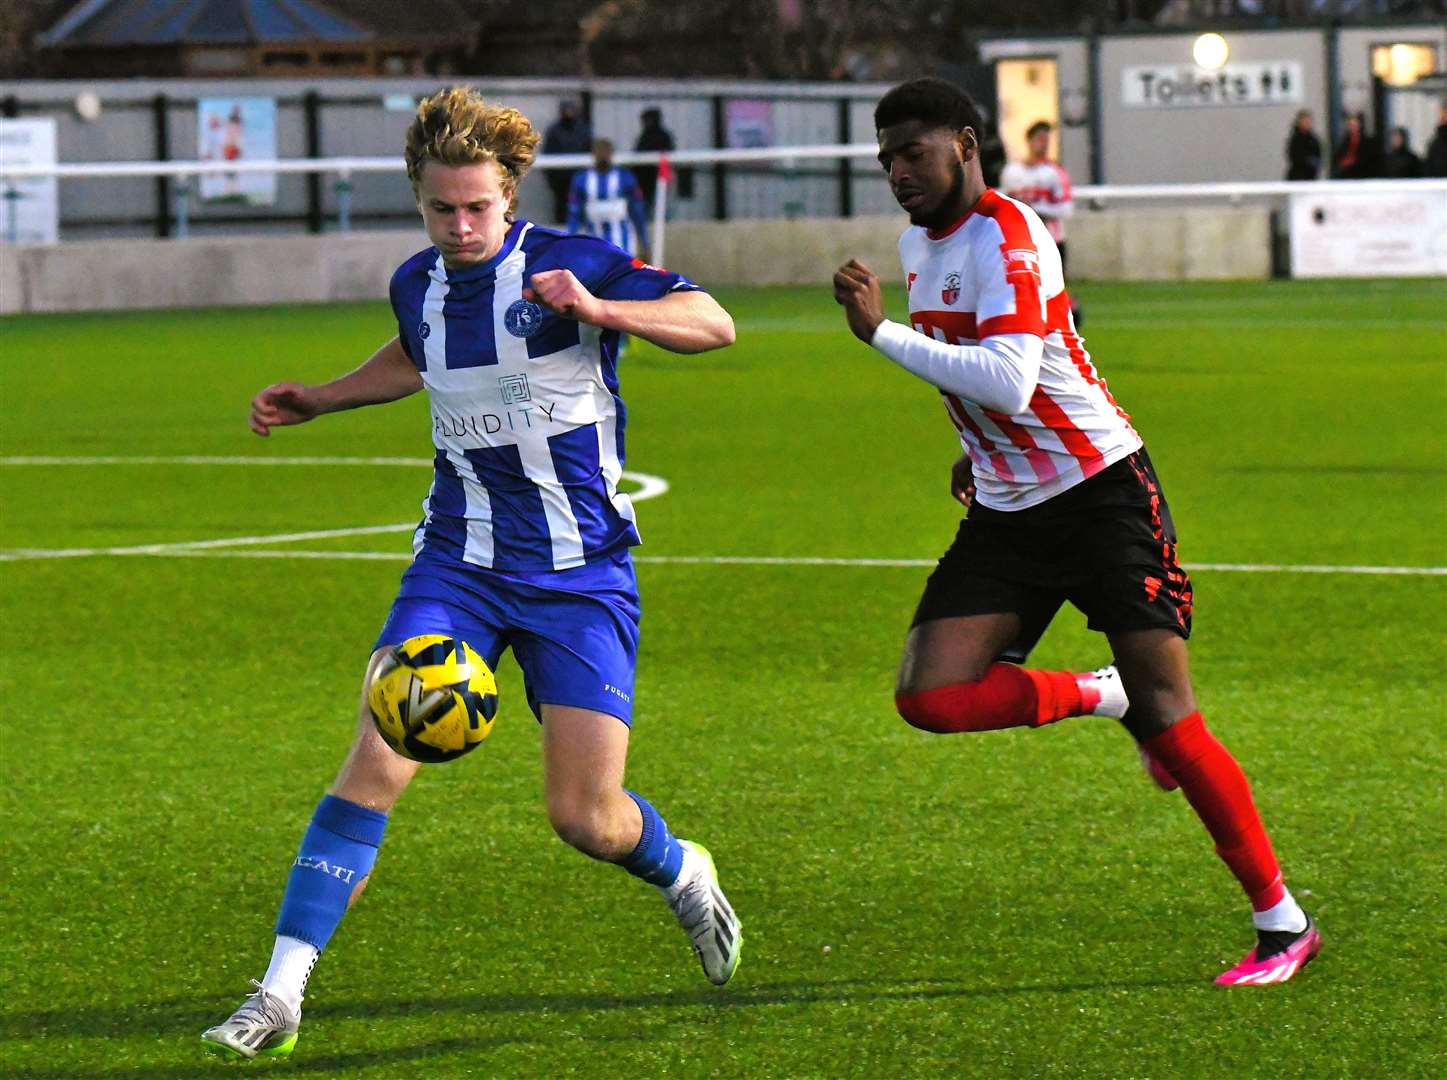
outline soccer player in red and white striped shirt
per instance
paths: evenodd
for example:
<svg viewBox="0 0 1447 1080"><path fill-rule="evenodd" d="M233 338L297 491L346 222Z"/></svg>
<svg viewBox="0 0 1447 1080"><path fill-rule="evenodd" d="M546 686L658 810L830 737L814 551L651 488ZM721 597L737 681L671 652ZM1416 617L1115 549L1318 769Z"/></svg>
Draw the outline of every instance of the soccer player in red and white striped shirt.
<svg viewBox="0 0 1447 1080"><path fill-rule="evenodd" d="M1041 120L1031 125L1026 134L1030 155L1027 161L1007 163L1001 175L999 188L1012 198L1027 204L1041 217L1061 254L1063 266L1065 261L1065 221L1074 211L1070 177L1064 166L1049 159L1049 145L1052 128L1048 121Z"/></svg>
<svg viewBox="0 0 1447 1080"><path fill-rule="evenodd" d="M979 163L980 116L967 94L942 80L920 79L897 86L880 101L875 114L882 166L912 225L899 240L912 326L886 320L877 276L856 260L838 269L834 290L854 334L937 389L966 452L955 465L952 489L970 511L927 584L906 643L895 701L910 724L937 733L978 732L1092 715L1121 717L1159 784L1182 790L1252 904L1257 943L1242 962L1215 980L1226 986L1286 982L1321 949L1316 927L1288 892L1245 776L1235 759L1204 725L1189 678L1187 650L1192 608L1191 583L1177 561L1175 531L1165 497L1140 437L1106 386L1072 320L1057 246L1042 219L1030 207L985 186ZM1095 673L1045 672L1020 666L1060 606L1068 600L1086 614L1091 628L1107 636L1116 664Z"/></svg>

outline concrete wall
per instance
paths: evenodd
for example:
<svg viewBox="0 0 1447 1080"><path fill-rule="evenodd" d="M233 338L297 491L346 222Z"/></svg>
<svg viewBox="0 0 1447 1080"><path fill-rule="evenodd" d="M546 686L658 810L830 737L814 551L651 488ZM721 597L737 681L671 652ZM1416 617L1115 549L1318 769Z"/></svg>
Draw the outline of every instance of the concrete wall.
<svg viewBox="0 0 1447 1080"><path fill-rule="evenodd" d="M385 298L392 272L402 261L428 244L421 232L397 231L325 236L280 236L177 240L108 240L6 249L0 261L0 313L247 305L292 302L320 302Z"/></svg>
<svg viewBox="0 0 1447 1080"><path fill-rule="evenodd" d="M6 249L0 257L0 314L385 299L392 269L427 244L421 231L400 230L317 236L199 238L184 240L111 240ZM1162 279L1265 278L1270 274L1270 235L1266 209L1196 209L1180 210L1083 211L1073 219L1070 246L1072 276L1106 279ZM691 222L672 225L667 238L667 264L707 285L826 285L837 265L852 257L862 259L887 281L898 280L897 239L906 221L898 214L847 219L773 222Z"/></svg>

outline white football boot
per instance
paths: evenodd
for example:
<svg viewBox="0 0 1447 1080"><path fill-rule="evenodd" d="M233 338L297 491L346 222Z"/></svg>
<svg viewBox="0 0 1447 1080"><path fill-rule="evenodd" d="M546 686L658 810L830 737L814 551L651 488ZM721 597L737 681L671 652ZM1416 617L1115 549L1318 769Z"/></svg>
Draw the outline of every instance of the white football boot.
<svg viewBox="0 0 1447 1080"><path fill-rule="evenodd" d="M223 1057L249 1059L259 1056L282 1057L290 1055L297 1041L301 1011L291 1009L281 998L263 988L260 983L253 980L256 989L228 1019L201 1034L205 1049Z"/></svg>
<svg viewBox="0 0 1447 1080"><path fill-rule="evenodd" d="M742 947L741 923L721 890L716 869L710 853L700 845L680 839L684 855L681 870L674 884L659 889L691 941L707 978L717 986L729 982L738 965Z"/></svg>

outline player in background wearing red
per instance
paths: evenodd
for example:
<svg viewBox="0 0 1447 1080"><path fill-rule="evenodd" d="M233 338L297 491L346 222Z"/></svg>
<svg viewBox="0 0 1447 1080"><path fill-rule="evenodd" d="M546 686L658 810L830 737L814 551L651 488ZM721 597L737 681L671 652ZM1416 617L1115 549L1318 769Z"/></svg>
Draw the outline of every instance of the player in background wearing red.
<svg viewBox="0 0 1447 1080"><path fill-rule="evenodd" d="M1039 120L1026 131L1029 156L1026 161L1008 163L1001 174L1000 189L1013 199L1026 203L1042 218L1061 255L1062 267L1066 263L1065 221L1074 211L1070 177L1064 166L1050 159L1049 151L1052 128L1048 121Z"/></svg>
<svg viewBox="0 0 1447 1080"><path fill-rule="evenodd" d="M921 78L894 88L879 103L875 115L881 165L911 224L899 241L913 327L886 320L878 277L856 260L843 265L834 277L834 292L855 335L939 390L966 451L954 468L952 490L970 512L929 580L907 639L895 701L909 724L938 734L1040 726L1078 715L1119 716L1162 781L1179 786L1251 902L1258 943L1239 964L1216 979L1225 986L1285 982L1320 951L1319 933L1288 891L1238 762L1207 728L1196 703L1187 665L1192 596L1189 580L1176 560L1176 530L1144 445L1097 372L1071 317L1058 251L1047 227L1029 207L985 186L979 162L980 116L968 95L946 81ZM1036 671L1019 666L1066 599L1086 613L1091 628L1107 635L1116 666L1091 674Z"/></svg>
<svg viewBox="0 0 1447 1080"><path fill-rule="evenodd" d="M1073 214L1074 207L1070 175L1063 165L1050 159L1049 154L1052 127L1048 121L1038 120L1027 131L1028 159L1023 162L1012 162L1006 165L1001 174L999 188L1011 198L1026 203L1041 217L1058 249L1063 273L1068 272L1065 220ZM1072 302L1072 313L1077 323L1081 320L1079 305Z"/></svg>

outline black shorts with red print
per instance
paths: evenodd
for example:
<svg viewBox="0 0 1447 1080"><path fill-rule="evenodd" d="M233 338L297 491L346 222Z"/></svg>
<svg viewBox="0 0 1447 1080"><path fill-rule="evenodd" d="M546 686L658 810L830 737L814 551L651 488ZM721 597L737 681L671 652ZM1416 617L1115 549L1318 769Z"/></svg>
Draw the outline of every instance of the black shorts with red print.
<svg viewBox="0 0 1447 1080"><path fill-rule="evenodd" d="M912 625L942 618L1010 612L1020 615L1023 631L1001 658L1022 663L1064 602L1069 601L1087 616L1089 629L1111 634L1164 627L1188 639L1191 630L1192 590L1189 578L1177 561L1177 539L1170 511L1147 452L1142 448L1087 480L1035 506L1007 513L975 504L929 578Z"/></svg>

